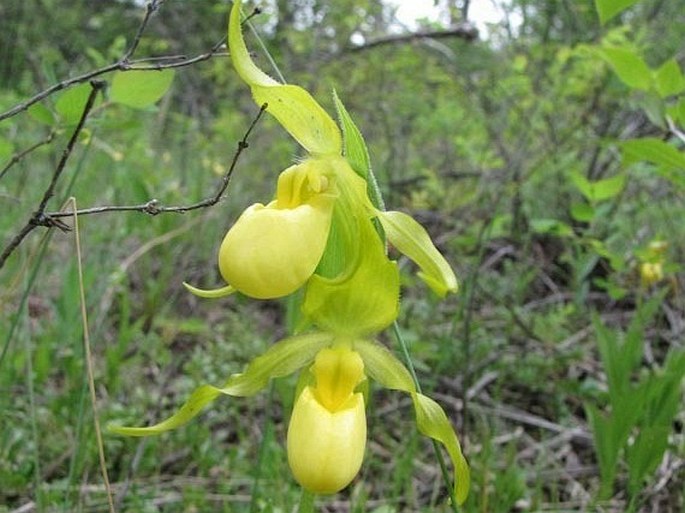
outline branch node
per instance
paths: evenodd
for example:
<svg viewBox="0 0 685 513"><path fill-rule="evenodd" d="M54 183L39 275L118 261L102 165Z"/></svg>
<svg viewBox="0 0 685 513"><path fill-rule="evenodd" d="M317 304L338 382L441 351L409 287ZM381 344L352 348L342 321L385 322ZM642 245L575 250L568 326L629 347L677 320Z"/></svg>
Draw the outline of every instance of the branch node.
<svg viewBox="0 0 685 513"><path fill-rule="evenodd" d="M164 210L160 206L160 201L156 199L152 199L146 203L142 211L152 216L156 216Z"/></svg>
<svg viewBox="0 0 685 513"><path fill-rule="evenodd" d="M29 224L33 226L41 226L49 228L53 228L54 227L59 229L63 232L67 232L71 231L71 227L59 219L40 211L36 211L30 219Z"/></svg>

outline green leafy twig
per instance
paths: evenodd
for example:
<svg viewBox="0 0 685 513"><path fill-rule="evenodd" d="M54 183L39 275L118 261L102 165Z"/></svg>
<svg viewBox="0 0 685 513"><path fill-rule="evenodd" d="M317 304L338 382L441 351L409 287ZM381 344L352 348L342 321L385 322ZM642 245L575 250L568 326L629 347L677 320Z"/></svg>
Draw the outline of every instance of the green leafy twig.
<svg viewBox="0 0 685 513"><path fill-rule="evenodd" d="M99 81L91 81L92 88L79 120L63 152L60 160L54 171L50 182L44 193L38 208L22 229L19 232L9 243L0 256L0 267L1 269L7 259L21 243L26 236L39 226L50 227L57 227L65 231L69 230L68 225L45 213L48 201L52 198L57 183L63 171L84 126L87 118L94 104L97 94L104 87L104 83Z"/></svg>

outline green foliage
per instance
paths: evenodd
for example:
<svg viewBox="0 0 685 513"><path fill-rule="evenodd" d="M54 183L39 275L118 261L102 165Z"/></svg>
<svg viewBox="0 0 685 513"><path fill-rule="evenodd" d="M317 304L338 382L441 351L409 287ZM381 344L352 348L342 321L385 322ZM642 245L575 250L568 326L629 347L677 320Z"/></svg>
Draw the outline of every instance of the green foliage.
<svg viewBox="0 0 685 513"><path fill-rule="evenodd" d="M653 473L660 462L667 447L672 423L681 402L681 384L685 375L685 351L673 348L667 355L665 363L661 369L638 373L643 353L644 338L644 326L654 314L662 298L657 296L638 310L626 334L610 330L595 318L594 325L602 363L607 375L609 413L603 413L593 404L587 404L588 417L593 431L602 480L600 497L606 499L612 495L621 456L625 459L628 469L628 490L634 499L642 489L646 478Z"/></svg>
<svg viewBox="0 0 685 513"><path fill-rule="evenodd" d="M445 409L451 423L464 432L464 452L473 470L473 488L464 512L631 510L682 511L683 403L677 388L682 379L683 259L685 89L680 53L685 35L682 7L678 1L508 2L512 23L496 23L474 43L451 37L383 43L399 29L387 6L375 1L343 0L336 2L279 1L251 20L289 82L304 84L329 112L334 112L333 87L346 106L339 116L349 146L358 126L369 147L344 148L361 169L371 156L379 185L390 207L408 211L425 225L462 279L460 294L443 305L406 289L400 320L422 385ZM184 280L210 287L220 278L211 262L222 236L246 205L273 197L274 173L302 155L271 119L256 126L223 200L212 208L180 214L101 213L80 218L101 421L139 422L151 410L150 422L169 415L200 383L219 383L284 335L273 331L286 313L280 303L249 304L239 297L209 303L192 298L180 286ZM104 504L91 411L86 394L72 234L38 228L0 270L0 511L13 511L33 501L38 510L86 511ZM221 54L175 71L118 71L98 76L109 88L90 117L48 207L53 212L72 194L82 207L143 204L154 198L166 205L188 204L211 196L257 110ZM144 442L104 436L110 478L122 496L121 511L293 511L300 495L289 475L282 447L295 381L276 380L272 393L253 402L226 400L183 429ZM0 109L4 112L54 83L118 61L132 41L143 10L137 2L81 3L79 10L51 0L9 1L0 6L8 30L0 32ZM429 444L402 423L412 419L411 400L376 392L368 411L370 440L361 478L336 498L336 508L357 512L450 511ZM35 210L91 88L86 82L55 93L0 124L0 171L25 149L54 136L10 167L0 178L0 231L4 246ZM219 2L165 2L152 18L134 57L152 59L134 65L155 66L160 56L204 54L225 35L226 5ZM641 282L640 269L652 240L664 240L663 279L647 286ZM441 7L442 19L420 23L415 31L444 30L459 22L459 13ZM138 109L139 93L152 82L152 92ZM382 43L351 50L360 41ZM266 63L261 50L252 57Z"/></svg>
<svg viewBox="0 0 685 513"><path fill-rule="evenodd" d="M599 15L600 21L603 25L604 24L628 8L635 4L639 0L595 0L595 6Z"/></svg>

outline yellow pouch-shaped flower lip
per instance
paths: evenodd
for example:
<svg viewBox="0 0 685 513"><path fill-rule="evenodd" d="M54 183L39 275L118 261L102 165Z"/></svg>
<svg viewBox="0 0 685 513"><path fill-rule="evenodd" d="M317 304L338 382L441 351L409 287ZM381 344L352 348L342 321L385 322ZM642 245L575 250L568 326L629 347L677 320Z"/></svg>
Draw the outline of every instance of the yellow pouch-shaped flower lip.
<svg viewBox="0 0 685 513"><path fill-rule="evenodd" d="M183 283L191 293L207 298L221 297L237 291L256 299L270 299L286 296L301 287L313 274L326 247L337 194L333 185L335 180L329 158L312 158L286 169L279 175L276 199L267 205L256 203L246 209L225 236L219 250L219 269L228 286L214 290L203 290Z"/></svg>
<svg viewBox="0 0 685 513"><path fill-rule="evenodd" d="M450 266L433 244L426 230L410 216L401 212L374 210L389 241L402 253L415 262L421 270L419 276L438 296L443 297L449 292L456 292L458 288L457 278Z"/></svg>
<svg viewBox="0 0 685 513"><path fill-rule="evenodd" d="M235 0L231 11L228 32L228 40L231 58L235 68L240 76L251 88L255 102L259 105L268 104L267 111L274 116L285 129L306 149L314 155L339 155L343 149L340 131L335 122L307 91L298 86L281 84L259 69L251 59L243 38L241 27L241 0Z"/></svg>
<svg viewBox="0 0 685 513"><path fill-rule="evenodd" d="M288 430L287 440L288 460L296 480L310 492L326 494L335 493L348 485L360 469L364 454L366 437L366 423L363 394L355 391L357 385L365 379L363 362L359 354L354 351L344 342L338 342L332 347L322 349L317 355L312 369L316 384L304 388L295 402Z"/></svg>
<svg viewBox="0 0 685 513"><path fill-rule="evenodd" d="M344 407L334 412L329 411L316 398L311 387L305 387L295 403L288 430L287 441L287 451L289 464L295 478L302 487L314 493L323 494L334 494L346 487L358 473L364 457L366 438L366 421L363 397L362 393L356 393L345 403Z"/></svg>
<svg viewBox="0 0 685 513"><path fill-rule="evenodd" d="M255 204L245 211L226 235L219 249L219 267L222 277L237 290L253 298L268 299L286 296L300 288L313 274L325 248L331 221L334 196L322 194L312 198L309 202L293 208L279 209L275 201L267 205Z"/></svg>

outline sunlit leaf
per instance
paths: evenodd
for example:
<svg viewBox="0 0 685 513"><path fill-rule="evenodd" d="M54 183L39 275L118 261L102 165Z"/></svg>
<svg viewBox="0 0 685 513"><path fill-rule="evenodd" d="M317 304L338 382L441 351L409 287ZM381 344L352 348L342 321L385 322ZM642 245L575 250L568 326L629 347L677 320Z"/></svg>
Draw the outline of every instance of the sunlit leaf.
<svg viewBox="0 0 685 513"><path fill-rule="evenodd" d="M624 47L607 47L599 51L604 60L608 62L616 74L625 84L634 89L647 90L652 86L652 72L643 59L633 51Z"/></svg>
<svg viewBox="0 0 685 513"><path fill-rule="evenodd" d="M596 181L592 183L593 191L593 196L595 201L600 201L612 198L618 195L623 190L625 183L625 174L619 174L612 177Z"/></svg>
<svg viewBox="0 0 685 513"><path fill-rule="evenodd" d="M685 90L685 78L676 59L673 58L668 60L660 67L655 72L655 82L656 88L660 96L664 98L681 93Z"/></svg>
<svg viewBox="0 0 685 513"><path fill-rule="evenodd" d="M68 89L61 94L55 105L55 108L62 122L67 125L76 124L80 119L92 90L92 86L88 83L84 83Z"/></svg>
<svg viewBox="0 0 685 513"><path fill-rule="evenodd" d="M577 221L584 222L591 222L595 215L595 211L593 207L589 204L584 202L577 202L572 204L571 203L570 212L571 216Z"/></svg>
<svg viewBox="0 0 685 513"><path fill-rule="evenodd" d="M556 235L562 237L572 237L574 234L573 230L568 224L556 219L539 218L531 220L531 229L536 233Z"/></svg>
<svg viewBox="0 0 685 513"><path fill-rule="evenodd" d="M636 3L639 0L595 0L595 6L599 16L601 24L604 24L608 21Z"/></svg>
<svg viewBox="0 0 685 513"><path fill-rule="evenodd" d="M155 103L164 96L171 86L175 73L173 69L167 69L163 70L143 70L123 71L115 73L112 82L110 90L109 97L112 102L122 104L134 108L145 108Z"/></svg>
<svg viewBox="0 0 685 513"><path fill-rule="evenodd" d="M381 210L386 210L383 201L375 176L372 171L370 159L367 147L364 139L360 131L335 91L334 92L334 99L338 113L343 132L343 152L347 160L354 171L367 181L368 186L367 188L372 204L377 208Z"/></svg>
<svg viewBox="0 0 685 513"><path fill-rule="evenodd" d="M681 170L685 170L685 154L674 147L660 139L649 137L636 139L623 142L621 146L623 156L626 163L645 161L658 165Z"/></svg>
<svg viewBox="0 0 685 513"><path fill-rule="evenodd" d="M29 116L35 120L46 125L51 126L55 125L55 117L53 113L43 103L37 103L28 108L28 112Z"/></svg>
<svg viewBox="0 0 685 513"><path fill-rule="evenodd" d="M334 100L343 131L344 147L344 154L351 166L353 170L363 178L366 179L371 166L368 151L365 142L361 133L338 96L334 91Z"/></svg>

